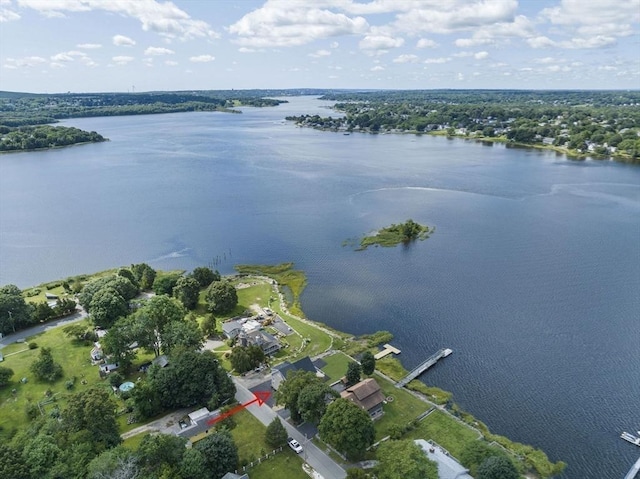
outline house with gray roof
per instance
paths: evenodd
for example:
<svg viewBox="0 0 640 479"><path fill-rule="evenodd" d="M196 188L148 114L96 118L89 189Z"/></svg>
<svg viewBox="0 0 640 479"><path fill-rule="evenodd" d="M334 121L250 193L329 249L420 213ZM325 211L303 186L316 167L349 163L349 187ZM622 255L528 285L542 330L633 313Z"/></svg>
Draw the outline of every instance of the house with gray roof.
<svg viewBox="0 0 640 479"><path fill-rule="evenodd" d="M314 373L318 376L321 374L324 378L324 374L316 368L310 358L307 356L293 363L286 361L276 366L272 370L272 374L271 387L275 390L277 390L279 386L286 378L289 371L295 371L302 370Z"/></svg>

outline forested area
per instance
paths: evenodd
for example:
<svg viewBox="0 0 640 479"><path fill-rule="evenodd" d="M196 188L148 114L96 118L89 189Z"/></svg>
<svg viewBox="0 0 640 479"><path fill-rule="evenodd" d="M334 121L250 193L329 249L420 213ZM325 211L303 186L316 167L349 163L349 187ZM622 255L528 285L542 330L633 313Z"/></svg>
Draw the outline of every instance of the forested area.
<svg viewBox="0 0 640 479"><path fill-rule="evenodd" d="M30 126L14 127L0 126L0 151L8 151L29 150L67 146L80 143L99 142L107 141L104 137L94 131L89 132L72 127L55 126L45 125L39 125L37 126Z"/></svg>
<svg viewBox="0 0 640 479"><path fill-rule="evenodd" d="M431 133L554 148L575 156L612 157L623 161L640 162L640 91L476 91L434 90L426 91L351 92L324 95L323 99L338 101L334 108L345 116L323 118L317 115L307 115L286 118L303 126L347 132L359 131L373 133L390 132Z"/></svg>
<svg viewBox="0 0 640 479"><path fill-rule="evenodd" d="M19 151L66 146L82 143L105 141L103 137L95 132L87 132L74 128L46 126L62 119L86 117L137 115L202 111L221 111L239 113L234 107L243 106L265 107L279 105L283 100L264 98L254 91L243 92L225 91L223 92L180 92L65 94L43 95L0 92L0 151Z"/></svg>

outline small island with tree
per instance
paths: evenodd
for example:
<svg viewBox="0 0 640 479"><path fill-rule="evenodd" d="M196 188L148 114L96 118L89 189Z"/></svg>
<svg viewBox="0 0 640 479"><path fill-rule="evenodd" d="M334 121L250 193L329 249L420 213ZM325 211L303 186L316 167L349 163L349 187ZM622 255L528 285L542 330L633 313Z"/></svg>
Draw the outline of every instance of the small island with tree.
<svg viewBox="0 0 640 479"><path fill-rule="evenodd" d="M407 244L416 240L426 240L435 231L435 227L431 227L417 223L411 219L399 224L393 224L378 231L373 235L363 237L360 241L358 251L364 250L369 246L375 246L392 247L402 243Z"/></svg>

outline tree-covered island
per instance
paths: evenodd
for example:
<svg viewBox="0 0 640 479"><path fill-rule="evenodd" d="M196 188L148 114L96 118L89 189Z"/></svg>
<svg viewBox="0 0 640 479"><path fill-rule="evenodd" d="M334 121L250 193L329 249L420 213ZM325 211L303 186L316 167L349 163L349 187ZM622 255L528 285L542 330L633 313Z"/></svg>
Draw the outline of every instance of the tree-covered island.
<svg viewBox="0 0 640 479"><path fill-rule="evenodd" d="M363 237L359 243L358 251L364 250L369 246L374 246L393 247L399 244L407 244L416 240L426 240L435 231L435 227L431 227L417 223L411 219L399 224L393 224L378 231L373 235Z"/></svg>
<svg viewBox="0 0 640 479"><path fill-rule="evenodd" d="M555 150L574 158L612 158L619 161L640 163L640 91L555 91L495 90L421 90L408 91L337 92L325 95L321 99L336 101L335 110L342 114L338 117L321 117L317 115L290 116L286 118L301 126L324 130L344 132L433 134Z"/></svg>
<svg viewBox="0 0 640 479"><path fill-rule="evenodd" d="M79 144L101 142L108 140L94 131L88 132L77 128L71 127L43 125L31 126L14 127L0 126L0 152L36 150L61 147Z"/></svg>

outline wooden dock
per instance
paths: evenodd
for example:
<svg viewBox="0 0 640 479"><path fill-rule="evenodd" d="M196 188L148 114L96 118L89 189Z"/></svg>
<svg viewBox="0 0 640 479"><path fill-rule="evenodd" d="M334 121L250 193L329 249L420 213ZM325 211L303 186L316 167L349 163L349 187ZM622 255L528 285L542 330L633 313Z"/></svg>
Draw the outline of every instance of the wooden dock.
<svg viewBox="0 0 640 479"><path fill-rule="evenodd" d="M384 344L383 349L373 356L377 360L382 358L388 355L389 354L393 353L397 355L401 353L402 352L398 349L388 344Z"/></svg>
<svg viewBox="0 0 640 479"><path fill-rule="evenodd" d="M640 470L640 457L626 475L624 479L634 479Z"/></svg>
<svg viewBox="0 0 640 479"><path fill-rule="evenodd" d="M407 374L404 378L397 382L395 386L398 388L402 388L411 381L419 376L428 369L438 362L437 361L451 354L453 350L446 348L440 350L428 358L423 362Z"/></svg>

